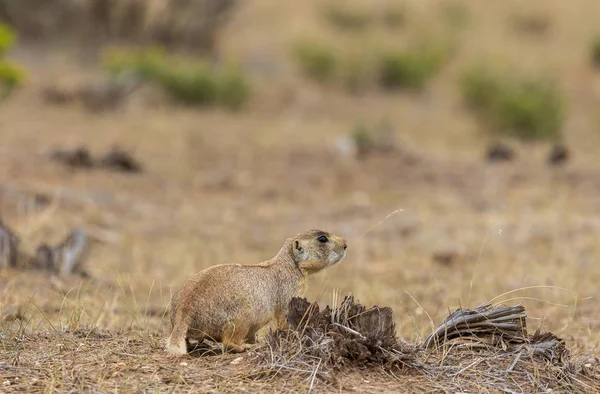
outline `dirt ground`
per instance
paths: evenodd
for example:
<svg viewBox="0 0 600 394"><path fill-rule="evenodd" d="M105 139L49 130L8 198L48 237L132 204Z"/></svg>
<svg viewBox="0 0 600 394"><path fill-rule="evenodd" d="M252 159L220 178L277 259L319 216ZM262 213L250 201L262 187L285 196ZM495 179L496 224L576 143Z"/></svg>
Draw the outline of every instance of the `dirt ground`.
<svg viewBox="0 0 600 394"><path fill-rule="evenodd" d="M10 55L28 69L29 83L0 105L0 208L2 219L21 236L27 249L43 240L58 241L74 226L80 226L97 239L87 266L98 282L5 270L0 273L0 308L26 307L29 324L21 333L18 321L4 326L1 336L0 383L1 392L151 392L247 392L346 391L355 387L357 392L443 392L426 377L395 374L376 369L348 371L337 376L344 388L320 385L301 375L263 377L256 370L255 354L179 359L168 358L160 342L168 330L165 312L172 292L188 275L214 264L259 262L273 256L287 237L311 228L327 229L349 240L346 260L310 279L306 297L323 305L331 302L334 291L353 296L363 304L393 307L398 338L420 342L447 313L458 306L474 307L486 301L526 305L531 329L542 327L564 339L572 352L600 356L600 306L597 298L600 279L600 171L597 164L600 145L600 73L592 69L588 56L589 39L600 25L600 4L594 1L530 1L524 10L517 6L523 2L454 1L468 8L471 22L460 35L458 54L422 94L370 92L359 97L320 87L299 76L289 58L289 40L301 33L321 33L322 23L315 15L316 1L298 2L289 7L275 0L242 3L221 39L222 51L243 61L252 77L255 95L240 113L219 109L190 109L162 103L148 104L140 95L114 113L93 114L76 105L52 106L42 100L40 90L50 82L68 83L102 75L96 60L88 51L36 43L21 43ZM555 74L570 100L564 140L572 150L572 160L560 168L546 165L547 145L519 145L517 161L493 165L483 160L487 140L460 99L456 81L462 66L479 57L507 61L523 69ZM142 174L121 174L98 170L71 170L48 160L46 153L55 146L71 148L84 145L97 155L114 145L129 149L145 168ZM357 121L373 124L385 118L392 124L399 151L359 161L338 150L340 139L348 136ZM406 1L415 15L406 28L408 32L435 32L444 0ZM543 15L550 21L550 30L540 38L515 33L508 21L516 13Z"/></svg>

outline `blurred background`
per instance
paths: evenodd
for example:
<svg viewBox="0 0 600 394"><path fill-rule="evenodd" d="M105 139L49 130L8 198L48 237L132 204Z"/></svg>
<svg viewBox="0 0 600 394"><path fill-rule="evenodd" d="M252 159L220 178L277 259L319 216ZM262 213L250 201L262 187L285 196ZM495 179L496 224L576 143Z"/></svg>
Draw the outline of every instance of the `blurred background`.
<svg viewBox="0 0 600 394"><path fill-rule="evenodd" d="M86 266L97 282L6 268L0 275L0 302L3 308L28 306L33 329L59 324L68 326L91 325L112 329L134 326L162 330L170 294L189 275L213 264L261 262L273 256L287 237L312 228L326 229L348 239L348 253L344 262L310 279L307 298L330 304L334 291L355 296L362 304L393 307L399 336L412 341L428 333L450 309L460 306L474 307L490 299L508 304L525 303L533 329L542 326L590 348L600 344L597 297L600 278L600 167L600 2L589 0L480 1L476 0L311 0L292 2L269 0L0 0L0 215L21 239L21 248L32 253L40 242L57 243L74 227L82 228L94 241Z"/></svg>

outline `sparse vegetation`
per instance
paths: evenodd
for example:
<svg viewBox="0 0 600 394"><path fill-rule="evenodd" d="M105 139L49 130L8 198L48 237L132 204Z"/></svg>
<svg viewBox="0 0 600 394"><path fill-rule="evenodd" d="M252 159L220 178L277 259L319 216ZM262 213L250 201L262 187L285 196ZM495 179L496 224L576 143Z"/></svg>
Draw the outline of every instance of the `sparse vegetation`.
<svg viewBox="0 0 600 394"><path fill-rule="evenodd" d="M182 69L163 68L159 76L155 81L159 83L173 98L185 104L206 105L211 105L216 103L219 96L217 79L208 66L201 64L191 68L180 68Z"/></svg>
<svg viewBox="0 0 600 394"><path fill-rule="evenodd" d="M240 109L250 98L251 87L242 70L234 66L227 67L218 75L218 101L223 105L232 109Z"/></svg>
<svg viewBox="0 0 600 394"><path fill-rule="evenodd" d="M498 72L484 67L479 66L467 70L463 75L461 81L461 88L464 99L467 104L486 126L488 130L499 135L513 136L523 140L540 140L560 138L565 108L565 100L561 92L552 82L538 78L505 75Z"/></svg>
<svg viewBox="0 0 600 394"><path fill-rule="evenodd" d="M329 0L323 5L322 14L325 20L332 26L343 31L356 32L361 32L377 25L393 29L402 26L406 20L406 11L404 6L395 2L391 2L384 4L374 5L358 1L336 0Z"/></svg>
<svg viewBox="0 0 600 394"><path fill-rule="evenodd" d="M15 32L5 24L0 23L0 56L4 56L7 50L11 48L15 42L16 38Z"/></svg>
<svg viewBox="0 0 600 394"><path fill-rule="evenodd" d="M445 53L436 47L426 47L399 52L390 52L384 53L381 57L379 82L382 87L389 89L406 88L419 90L424 88L429 80L438 72L445 60Z"/></svg>
<svg viewBox="0 0 600 394"><path fill-rule="evenodd" d="M150 47L121 49L108 47L102 54L102 60L103 64L110 74L115 78L125 72L132 73L143 79L152 80L159 78L163 72L167 58L167 52L163 47L157 46Z"/></svg>
<svg viewBox="0 0 600 394"><path fill-rule="evenodd" d="M371 11L371 7L358 7L356 3L345 1L331 0L324 3L323 14L326 20L332 25L341 29L350 30L362 30L366 28L374 22L374 19Z"/></svg>
<svg viewBox="0 0 600 394"><path fill-rule="evenodd" d="M296 59L303 74L320 83L335 84L350 92L360 91L370 85L377 84L384 89L412 89L419 90L425 87L428 81L438 72L445 62L449 52L448 48L440 45L428 45L418 48L380 52L375 48L359 51L345 51L337 47L304 40L299 42L295 47Z"/></svg>
<svg viewBox="0 0 600 394"><path fill-rule="evenodd" d="M165 51L159 48L149 48L130 51L109 50L104 57L104 63L111 75L116 76L126 73L131 73L146 81L158 84L175 100L187 105L221 105L233 109L238 109L244 105L250 97L251 87L244 73L238 68L231 66L217 69L202 61L184 62L166 55Z"/></svg>
<svg viewBox="0 0 600 394"><path fill-rule="evenodd" d="M368 377L369 389L376 391L396 390L400 380L404 388L412 392L432 385L447 392L482 391L534 392L541 387L548 391L598 392L600 381L592 354L579 352L573 354L563 339L545 330L528 331L525 309L522 305L508 306L485 304L473 309L460 307L454 310L424 340L408 341L397 337L393 308L375 306L368 308L347 295L342 302L321 307L302 298L292 299L287 320L288 328L268 331L264 342L245 354L222 353L221 349L204 342L186 356L171 359L163 352L161 335L152 330L130 328L116 332L81 323L86 316L79 301L65 303L64 319L51 329L24 332L21 327L27 324L23 315L17 316L2 331L2 355L18 368L2 368L0 372L4 390L19 392L30 390L33 385L64 392L74 387L79 391L136 391L141 387L175 390L192 384L194 391L217 391L223 388L257 392L278 390L282 385L298 391L306 387L335 391L341 381L351 380L357 372L363 382ZM74 372L57 379L68 368ZM47 351L55 349L57 353L49 357ZM78 368L87 368L83 374Z"/></svg>
<svg viewBox="0 0 600 394"><path fill-rule="evenodd" d="M6 97L17 87L21 85L24 81L26 76L24 71L20 67L13 63L4 59L0 59L0 98Z"/></svg>
<svg viewBox="0 0 600 394"><path fill-rule="evenodd" d="M400 153L398 149L397 140L392 124L385 119L376 124L367 126L362 121L355 124L350 134L350 138L355 148L355 153L357 158L361 159L373 154L379 155L392 154L396 154L399 159L403 160L410 157L410 153L407 151Z"/></svg>
<svg viewBox="0 0 600 394"><path fill-rule="evenodd" d="M391 38L390 32L383 32L379 30L365 33L361 36L353 35L350 42L338 38L332 44L323 39L302 39L295 42L293 49L293 55L302 73L317 82L340 86L347 91L352 92L362 91L368 86L378 85L386 89L410 89L419 90L425 87L430 78L437 73L447 59L452 46L442 41L420 42L406 48L401 47L407 44L385 44L386 39L373 41L371 34L383 34ZM406 10L403 4L395 2L366 7L349 2L333 0L325 4L323 14L330 25L352 31L361 31L372 25L385 28L395 28L406 23Z"/></svg>
<svg viewBox="0 0 600 394"><path fill-rule="evenodd" d="M590 52L591 52L591 61L593 65L595 68L600 70L600 34L597 34L592 40Z"/></svg>
<svg viewBox="0 0 600 394"><path fill-rule="evenodd" d="M468 7L464 3L457 1L450 1L442 4L441 9L443 19L448 25L454 29L460 29L465 27L469 24L471 20L471 16Z"/></svg>
<svg viewBox="0 0 600 394"><path fill-rule="evenodd" d="M313 40L303 40L296 43L293 50L295 58L303 74L316 81L323 83L329 81L334 77L338 64L337 53L333 47Z"/></svg>
<svg viewBox="0 0 600 394"><path fill-rule="evenodd" d="M377 79L377 60L373 54L373 48L361 47L353 50L349 50L339 54L339 60L337 69L335 71L335 79L341 88L350 93L359 93L367 90L374 85Z"/></svg>
<svg viewBox="0 0 600 394"><path fill-rule="evenodd" d="M356 124L352 132L351 136L354 143L357 151L357 155L360 157L364 156L367 152L373 148L374 144L374 138L371 132L362 124Z"/></svg>
<svg viewBox="0 0 600 394"><path fill-rule="evenodd" d="M26 76L24 70L16 64L4 58L6 53L14 44L16 40L16 35L14 31L4 24L0 23L0 99L6 98L13 90L24 82Z"/></svg>
<svg viewBox="0 0 600 394"><path fill-rule="evenodd" d="M564 112L562 94L553 86L546 81L536 80L526 80L511 86L506 86L501 89L499 95L493 100L491 115L496 128L501 132L506 132L525 140L557 139L561 132Z"/></svg>
<svg viewBox="0 0 600 394"><path fill-rule="evenodd" d="M468 106L479 114L487 111L492 107L493 99L499 95L499 91L502 87L500 77L496 75L497 71L483 66L477 66L469 69L464 72L460 81L460 85L464 99Z"/></svg>

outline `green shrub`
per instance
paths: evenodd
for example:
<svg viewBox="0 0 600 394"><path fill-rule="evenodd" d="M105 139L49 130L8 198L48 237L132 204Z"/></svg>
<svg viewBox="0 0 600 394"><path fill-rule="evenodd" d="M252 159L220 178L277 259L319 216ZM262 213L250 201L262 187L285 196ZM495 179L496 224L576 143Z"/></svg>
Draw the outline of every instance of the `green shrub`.
<svg viewBox="0 0 600 394"><path fill-rule="evenodd" d="M592 63L596 68L600 69L600 34L599 34L592 40L591 49L591 59Z"/></svg>
<svg viewBox="0 0 600 394"><path fill-rule="evenodd" d="M563 118L563 98L558 90L544 81L529 80L515 85L510 85L500 90L500 94L492 103L491 113L493 122L498 130L528 140L557 139L561 133Z"/></svg>
<svg viewBox="0 0 600 394"><path fill-rule="evenodd" d="M233 109L238 109L243 106L245 102L249 99L251 88L247 80L242 73L237 69L232 68L223 72L219 78L218 89L218 99L223 105Z"/></svg>
<svg viewBox="0 0 600 394"><path fill-rule="evenodd" d="M403 88L422 89L441 67L445 59L445 55L443 51L439 49L431 47L426 47L421 49L413 49L402 52L388 52L382 55L381 60L379 77L380 85L388 89Z"/></svg>
<svg viewBox="0 0 600 394"><path fill-rule="evenodd" d="M460 81L460 86L464 100L470 108L479 114L483 113L491 108L492 102L498 95L501 87L500 83L501 79L493 72L489 69L481 66L476 66L465 71L462 75Z"/></svg>
<svg viewBox="0 0 600 394"><path fill-rule="evenodd" d="M14 64L10 62L0 58L0 81L8 87L12 88L16 87L20 85L25 81L26 77L25 73L21 68Z"/></svg>
<svg viewBox="0 0 600 394"><path fill-rule="evenodd" d="M211 105L217 103L218 97L218 82L213 73L207 66L201 65L187 69L183 69L163 67L161 72L156 80L172 98L186 105Z"/></svg>
<svg viewBox="0 0 600 394"><path fill-rule="evenodd" d="M12 29L7 26L0 23L0 99L4 99L17 87L24 83L26 76L25 71L17 65L2 58L16 41L16 35Z"/></svg>
<svg viewBox="0 0 600 394"><path fill-rule="evenodd" d="M348 91L355 92L373 84L377 84L387 89L411 88L417 90L422 89L433 75L437 73L448 57L450 46L435 45L425 45L421 48L402 51L387 51L382 53L371 48L366 49L362 47L358 50L343 50L320 43L304 40L296 43L294 51L299 67L303 74L320 83L340 85Z"/></svg>
<svg viewBox="0 0 600 394"><path fill-rule="evenodd" d="M159 78L163 70L167 58L166 51L161 47L151 47L147 48L124 49L114 48L110 48L104 51L102 55L102 62L110 74L115 76L122 73L133 73L142 78L147 80Z"/></svg>
<svg viewBox="0 0 600 394"><path fill-rule="evenodd" d="M13 30L4 24L0 23L0 57L4 55L14 44L16 39L16 35Z"/></svg>
<svg viewBox="0 0 600 394"><path fill-rule="evenodd" d="M163 88L168 95L178 102L188 105L213 105L217 104L234 109L239 109L250 98L250 85L245 76L240 70L230 67L224 70L217 69L202 62L181 62L174 58L168 57L163 49L154 47L135 50L110 50L105 52L103 59L106 68L111 75L116 76L122 73L131 73L149 82L155 83Z"/></svg>
<svg viewBox="0 0 600 394"><path fill-rule="evenodd" d="M179 68L170 68L164 67L157 81L173 99L187 105L209 105L218 104L233 109L238 109L246 103L250 96L250 85L243 73L235 69L231 69L223 71L214 69L201 63Z"/></svg>
<svg viewBox="0 0 600 394"><path fill-rule="evenodd" d="M561 91L551 83L542 79L527 77L505 76L482 67L478 67L468 70L461 79L461 89L465 101L469 106L479 117L491 132L503 135L509 135L525 140L533 140L556 139L560 137L564 116L565 102Z"/></svg>
<svg viewBox="0 0 600 394"><path fill-rule="evenodd" d="M300 70L304 75L320 83L340 87L351 92L356 92L373 85L378 85L387 89L411 88L417 90L424 88L429 79L437 73L446 61L452 47L451 45L433 44L402 51L382 51L374 45L355 43L352 47L340 48L322 43L305 39L297 42L294 47L294 54Z"/></svg>
<svg viewBox="0 0 600 394"><path fill-rule="evenodd" d="M18 66L14 64L3 59L0 59L0 98L4 98L8 96L14 89L22 84L26 80L26 75L24 71Z"/></svg>
<svg viewBox="0 0 600 394"><path fill-rule="evenodd" d="M351 137L356 147L358 156L363 156L369 152L373 148L374 144L374 139L372 133L362 124L356 124L352 132Z"/></svg>
<svg viewBox="0 0 600 394"><path fill-rule="evenodd" d="M337 65L338 61L334 53L333 48L320 43L305 40L297 43L294 48L294 56L303 74L318 82L325 82L333 78Z"/></svg>

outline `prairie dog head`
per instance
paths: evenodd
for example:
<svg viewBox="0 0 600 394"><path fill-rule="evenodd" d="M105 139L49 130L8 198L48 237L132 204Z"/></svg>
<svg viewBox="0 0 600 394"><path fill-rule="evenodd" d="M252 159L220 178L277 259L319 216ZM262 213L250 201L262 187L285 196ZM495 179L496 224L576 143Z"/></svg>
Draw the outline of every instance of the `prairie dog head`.
<svg viewBox="0 0 600 394"><path fill-rule="evenodd" d="M315 229L307 232L299 234L291 239L290 246L290 251L293 258L294 262L303 274L313 274L327 267L334 265L342 260L346 254L347 243L344 239L334 234Z"/></svg>

